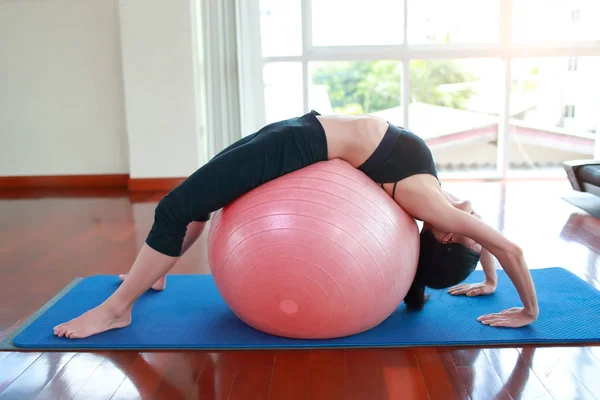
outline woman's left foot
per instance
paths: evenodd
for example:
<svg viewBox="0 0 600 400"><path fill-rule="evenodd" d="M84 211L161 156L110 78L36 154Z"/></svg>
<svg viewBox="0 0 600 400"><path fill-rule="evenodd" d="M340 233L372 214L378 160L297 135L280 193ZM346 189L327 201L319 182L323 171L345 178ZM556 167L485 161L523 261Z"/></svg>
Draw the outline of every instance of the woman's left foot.
<svg viewBox="0 0 600 400"><path fill-rule="evenodd" d="M160 291L164 290L166 287L166 276L163 276L154 283L151 287L153 290ZM126 280L127 274L121 274L123 275L119 275L119 279L122 281Z"/></svg>

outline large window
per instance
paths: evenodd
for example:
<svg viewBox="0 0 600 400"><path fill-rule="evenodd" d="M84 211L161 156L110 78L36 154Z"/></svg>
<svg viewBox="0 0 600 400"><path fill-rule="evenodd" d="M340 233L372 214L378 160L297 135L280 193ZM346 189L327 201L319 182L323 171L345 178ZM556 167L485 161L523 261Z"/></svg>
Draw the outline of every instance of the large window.
<svg viewBox="0 0 600 400"><path fill-rule="evenodd" d="M562 161L593 157L600 112L600 0L456 0L451 2L438 0L260 0L261 29L266 123L287 118L315 109L323 114L353 115L366 113L375 115L411 130L423 138L431 148L441 175L500 177L515 175L562 173Z"/></svg>
<svg viewBox="0 0 600 400"><path fill-rule="evenodd" d="M593 158L597 124L600 120L600 75L600 57L560 57L558 58L516 58L511 61L512 77L510 98L513 105L508 127L511 139L508 153L511 169L518 171L534 169L539 170L548 170L557 160L587 158Z"/></svg>

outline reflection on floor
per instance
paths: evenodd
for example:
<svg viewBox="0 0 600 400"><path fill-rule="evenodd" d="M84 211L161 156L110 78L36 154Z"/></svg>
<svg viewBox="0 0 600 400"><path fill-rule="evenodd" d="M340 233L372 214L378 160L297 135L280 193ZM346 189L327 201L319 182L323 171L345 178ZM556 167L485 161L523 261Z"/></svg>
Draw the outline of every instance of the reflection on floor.
<svg viewBox="0 0 600 400"><path fill-rule="evenodd" d="M256 352L98 352L94 353L28 352L0 352L0 398L163 399L191 398L256 399L454 399L600 399L600 347L528 347L514 348L424 348L379 350ZM0 193L0 332L8 333L75 277L96 274L114 274L127 271L152 223L153 209L163 193L129 193L96 189L72 191L15 191ZM459 196L472 200L476 209L491 225L504 232L523 247L530 268L565 267L600 289L600 222L559 198L571 191L566 180L555 181L517 181L505 183L444 182L444 187ZM179 263L172 273L208 273L205 236Z"/></svg>

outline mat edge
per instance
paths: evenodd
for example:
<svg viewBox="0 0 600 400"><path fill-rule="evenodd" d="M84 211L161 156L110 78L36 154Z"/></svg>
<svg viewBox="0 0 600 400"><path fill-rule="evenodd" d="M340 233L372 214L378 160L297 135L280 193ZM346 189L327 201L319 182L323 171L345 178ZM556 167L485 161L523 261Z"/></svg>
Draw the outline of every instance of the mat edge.
<svg viewBox="0 0 600 400"><path fill-rule="evenodd" d="M385 345L340 345L318 346L311 346L297 345L252 347L250 346L236 346L192 347L188 346L176 347L91 347L72 347L56 348L36 347L18 348L22 350L26 349L32 351L56 351L60 352L83 351L93 352L102 351L127 351L150 352L175 351L293 351L349 349L374 349L423 348L434 348L438 347L459 348L488 348L530 346L550 347L563 346L600 346L600 337L598 340L548 341L508 341L481 343L464 342L440 343L402 344L383 346Z"/></svg>
<svg viewBox="0 0 600 400"><path fill-rule="evenodd" d="M78 277L74 279L42 306L31 315L14 330L0 341L0 351L16 351L35 350L34 348L26 347L18 347L14 345L14 339L19 335L45 312L55 304L71 290L86 278Z"/></svg>
<svg viewBox="0 0 600 400"><path fill-rule="evenodd" d="M545 341L541 340L484 342L475 343L471 342L452 342L448 343L440 342L434 343L374 345L362 345L358 344L348 345L314 345L310 346L300 345L275 345L258 347L250 346L211 346L149 347L116 347L94 346L67 346L59 348L55 347L33 346L28 345L17 347L13 344L13 340L45 312L63 297L79 283L84 280L96 276L117 276L112 274L102 274L81 278L76 278L49 301L33 314L14 331L0 342L0 350L37 351L135 351L145 352L152 351L219 351L254 350L258 351L291 350L316 350L339 349L380 349L434 347L476 347L480 348L487 347L534 345L539 346L550 346L563 345L567 346L586 345L600 345L600 338L588 340L556 340ZM575 273L561 266L551 266L553 267L535 268L535 270L559 270L570 275L595 289L595 288ZM177 274L181 275L199 275L197 274ZM199 274L209 276L211 274Z"/></svg>

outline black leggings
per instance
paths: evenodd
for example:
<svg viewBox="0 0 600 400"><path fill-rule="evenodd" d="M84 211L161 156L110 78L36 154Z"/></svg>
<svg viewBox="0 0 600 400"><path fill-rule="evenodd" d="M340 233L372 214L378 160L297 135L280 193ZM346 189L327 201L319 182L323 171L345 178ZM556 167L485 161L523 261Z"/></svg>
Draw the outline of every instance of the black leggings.
<svg viewBox="0 0 600 400"><path fill-rule="evenodd" d="M328 160L327 143L325 133L317 118L318 112L312 111L304 116L267 125L259 131L236 142L223 150L164 197L156 207L154 222L146 241L149 246L160 253L174 257L180 256L183 242L188 224L194 221L208 221L211 213L225 206L244 194L269 181L317 162Z"/></svg>

